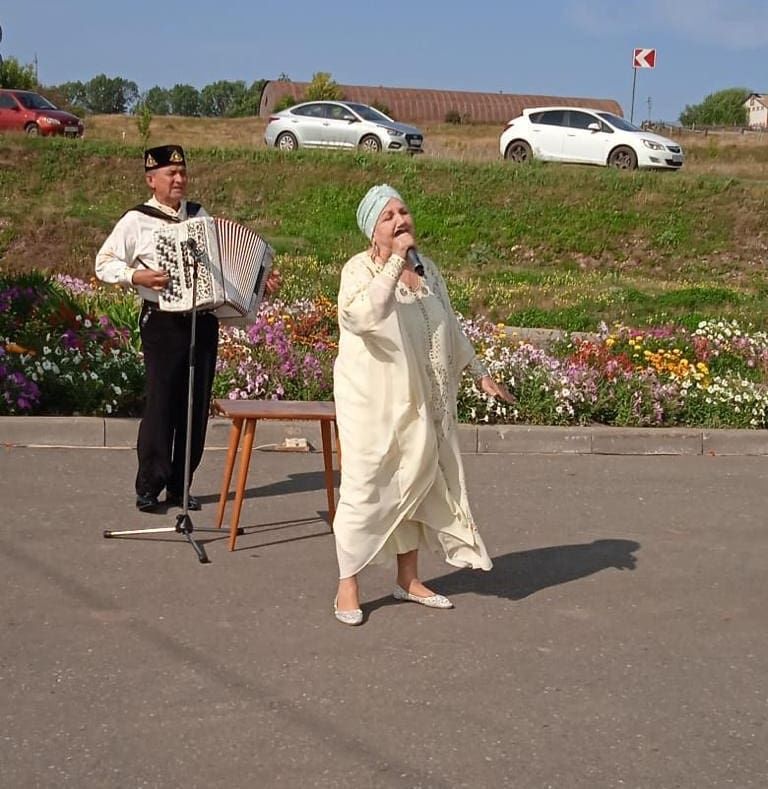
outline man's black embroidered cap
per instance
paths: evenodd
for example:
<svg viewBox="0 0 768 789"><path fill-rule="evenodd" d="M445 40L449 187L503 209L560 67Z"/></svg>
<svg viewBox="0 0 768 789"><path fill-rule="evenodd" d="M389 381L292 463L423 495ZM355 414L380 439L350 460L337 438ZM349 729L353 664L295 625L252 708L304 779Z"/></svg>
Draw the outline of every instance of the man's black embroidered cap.
<svg viewBox="0 0 768 789"><path fill-rule="evenodd" d="M178 145L166 145L147 149L144 153L144 166L145 172L172 165L177 166L186 166L185 155L182 147Z"/></svg>

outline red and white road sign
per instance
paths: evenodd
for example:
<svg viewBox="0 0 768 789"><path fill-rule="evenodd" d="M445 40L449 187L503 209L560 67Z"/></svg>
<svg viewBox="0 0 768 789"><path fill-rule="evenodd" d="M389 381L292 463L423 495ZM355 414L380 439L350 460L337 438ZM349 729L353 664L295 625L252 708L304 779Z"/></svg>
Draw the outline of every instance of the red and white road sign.
<svg viewBox="0 0 768 789"><path fill-rule="evenodd" d="M656 49L640 48L635 48L633 56L633 68L655 68L656 54Z"/></svg>

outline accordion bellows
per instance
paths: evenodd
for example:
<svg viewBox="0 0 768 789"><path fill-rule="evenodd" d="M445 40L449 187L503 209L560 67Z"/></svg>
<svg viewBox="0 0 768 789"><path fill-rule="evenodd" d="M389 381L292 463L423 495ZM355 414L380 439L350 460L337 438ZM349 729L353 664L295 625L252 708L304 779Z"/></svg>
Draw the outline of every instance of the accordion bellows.
<svg viewBox="0 0 768 789"><path fill-rule="evenodd" d="M257 233L242 225L222 218L200 217L165 226L154 232L155 253L157 265L168 273L171 281L159 295L159 308L164 311L187 312L195 307L200 310L215 310L220 317L242 316L255 309L262 299L267 276L272 264L274 251ZM197 257L197 282L194 286L195 257Z"/></svg>

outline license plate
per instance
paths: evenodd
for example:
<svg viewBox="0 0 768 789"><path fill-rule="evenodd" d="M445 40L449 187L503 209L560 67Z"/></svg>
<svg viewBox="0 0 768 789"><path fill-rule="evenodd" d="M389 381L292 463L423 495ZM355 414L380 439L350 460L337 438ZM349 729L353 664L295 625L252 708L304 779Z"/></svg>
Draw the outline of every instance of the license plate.
<svg viewBox="0 0 768 789"><path fill-rule="evenodd" d="M420 147L422 144L422 140L418 139L412 139L410 143L412 147Z"/></svg>
<svg viewBox="0 0 768 789"><path fill-rule="evenodd" d="M68 126L66 127L65 128L65 132L68 133L78 133L79 130L77 126Z"/></svg>

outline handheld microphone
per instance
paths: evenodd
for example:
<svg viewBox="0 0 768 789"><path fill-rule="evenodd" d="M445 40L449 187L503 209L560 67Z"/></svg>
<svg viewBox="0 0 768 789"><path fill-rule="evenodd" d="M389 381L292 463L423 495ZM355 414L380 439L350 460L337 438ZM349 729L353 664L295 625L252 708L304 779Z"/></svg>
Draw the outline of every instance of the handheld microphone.
<svg viewBox="0 0 768 789"><path fill-rule="evenodd" d="M423 277L425 272L423 263L421 261L416 248L410 247L407 252L406 257L408 261L413 267L414 271L421 277Z"/></svg>

